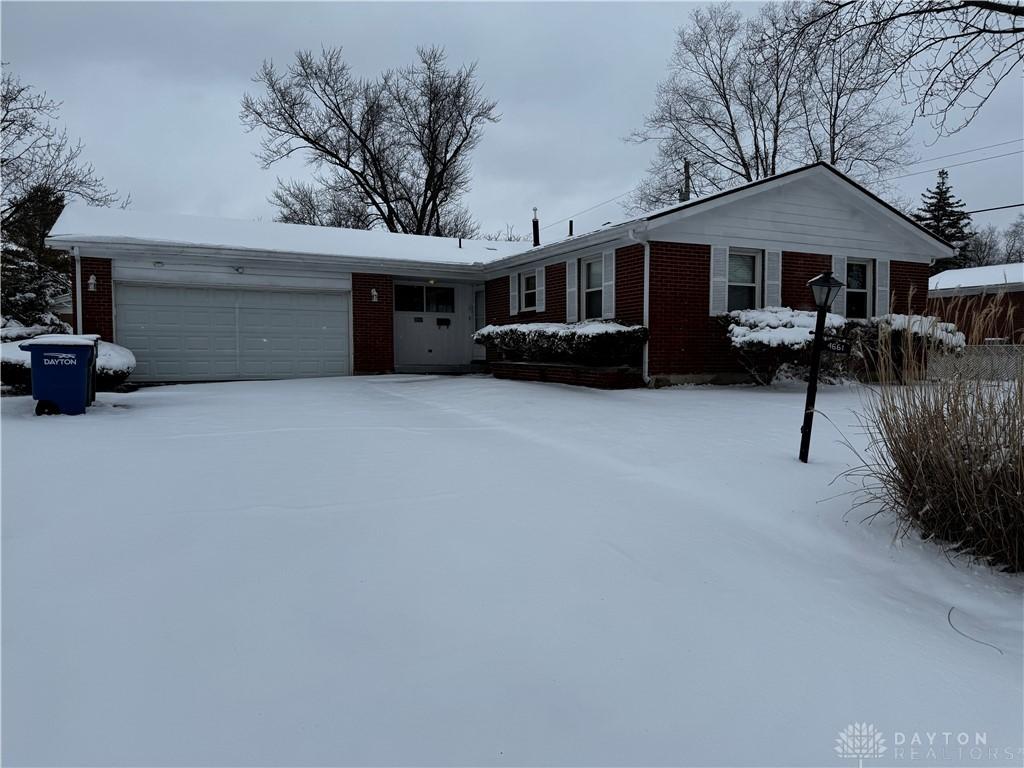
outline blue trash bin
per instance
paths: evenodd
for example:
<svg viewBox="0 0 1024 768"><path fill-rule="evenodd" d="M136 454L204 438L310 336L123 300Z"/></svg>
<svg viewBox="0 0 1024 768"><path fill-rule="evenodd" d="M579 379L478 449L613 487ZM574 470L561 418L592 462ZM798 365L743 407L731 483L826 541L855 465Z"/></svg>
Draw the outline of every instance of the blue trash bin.
<svg viewBox="0 0 1024 768"><path fill-rule="evenodd" d="M33 398L37 401L36 415L55 414L75 415L85 413L86 409L94 401L96 366L96 344L98 337L94 335L66 335L54 334L32 338L21 343L18 347L31 353L31 377Z"/></svg>

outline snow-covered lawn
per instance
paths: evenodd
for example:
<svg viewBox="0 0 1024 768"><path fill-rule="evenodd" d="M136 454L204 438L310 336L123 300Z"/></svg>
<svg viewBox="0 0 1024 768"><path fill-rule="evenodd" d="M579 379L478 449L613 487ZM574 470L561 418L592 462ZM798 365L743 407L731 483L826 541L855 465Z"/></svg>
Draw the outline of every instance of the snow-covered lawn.
<svg viewBox="0 0 1024 768"><path fill-rule="evenodd" d="M990 760L946 758L898 757L897 734L985 733L988 748L1019 750L1022 742L1022 579L948 562L932 544L893 541L889 522L862 523L834 478L853 461L828 420L818 418L810 466L798 463L801 389L691 388L616 393L479 378L383 377L165 387L101 397L86 416L36 418L29 398L3 399L3 764L120 765L527 764L856 765L834 753L836 733L854 721L875 724L889 749L865 765L1020 764L1020 752ZM818 404L856 444L859 388L824 388ZM999 649L966 639L946 623L950 607L957 629Z"/></svg>

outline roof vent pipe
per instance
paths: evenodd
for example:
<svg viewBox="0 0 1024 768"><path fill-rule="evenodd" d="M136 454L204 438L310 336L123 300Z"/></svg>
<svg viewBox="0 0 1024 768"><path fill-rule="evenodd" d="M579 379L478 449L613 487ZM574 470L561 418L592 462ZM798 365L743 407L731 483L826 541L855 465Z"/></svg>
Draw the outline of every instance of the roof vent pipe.
<svg viewBox="0 0 1024 768"><path fill-rule="evenodd" d="M460 250L462 247L462 238L461 235L458 239L458 246Z"/></svg>
<svg viewBox="0 0 1024 768"><path fill-rule="evenodd" d="M538 209L534 206L533 211L534 214L532 222L533 242L533 246L536 247L540 245L540 237L539 220L537 214Z"/></svg>
<svg viewBox="0 0 1024 768"><path fill-rule="evenodd" d="M684 180L683 187L679 190L679 194L678 196L679 202L686 202L690 200L691 194L691 182L690 165L689 160L684 160Z"/></svg>
<svg viewBox="0 0 1024 768"><path fill-rule="evenodd" d="M572 218L570 219L568 223L568 232L569 238L573 236L574 227Z"/></svg>

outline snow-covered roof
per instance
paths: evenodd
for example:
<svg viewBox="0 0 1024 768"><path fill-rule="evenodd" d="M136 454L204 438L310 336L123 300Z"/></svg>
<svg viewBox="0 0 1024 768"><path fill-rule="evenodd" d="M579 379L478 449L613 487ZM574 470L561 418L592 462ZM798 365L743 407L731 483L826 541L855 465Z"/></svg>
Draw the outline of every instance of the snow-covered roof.
<svg viewBox="0 0 1024 768"><path fill-rule="evenodd" d="M421 262L438 264L469 265L489 262L530 249L530 243L476 240L462 240L450 238L303 225L153 213L71 204L66 207L50 232L47 242L57 248L61 244L143 244L206 247L338 257Z"/></svg>
<svg viewBox="0 0 1024 768"><path fill-rule="evenodd" d="M947 270L932 276L929 280L929 291L948 290L962 288L998 287L1013 284L1024 284L1024 263L1014 263L959 269Z"/></svg>

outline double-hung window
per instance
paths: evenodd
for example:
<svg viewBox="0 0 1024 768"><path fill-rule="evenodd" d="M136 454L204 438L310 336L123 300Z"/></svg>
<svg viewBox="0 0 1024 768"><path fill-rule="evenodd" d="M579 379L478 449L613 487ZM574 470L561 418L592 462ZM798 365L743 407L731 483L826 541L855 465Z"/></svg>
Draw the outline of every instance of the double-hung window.
<svg viewBox="0 0 1024 768"><path fill-rule="evenodd" d="M603 315L603 256L596 256L581 261L580 279L581 287L580 298L582 319L600 319Z"/></svg>
<svg viewBox="0 0 1024 768"><path fill-rule="evenodd" d="M873 271L873 262L869 260L860 260L848 259L846 267L846 317L850 319L869 319L873 312L873 305L872 298L874 278Z"/></svg>
<svg viewBox="0 0 1024 768"><path fill-rule="evenodd" d="M529 271L520 273L520 309L524 311L536 309L537 303L537 282L536 273L533 269Z"/></svg>
<svg viewBox="0 0 1024 768"><path fill-rule="evenodd" d="M759 308L761 302L761 283L763 251L749 248L730 247L728 255L728 311L751 309Z"/></svg>

